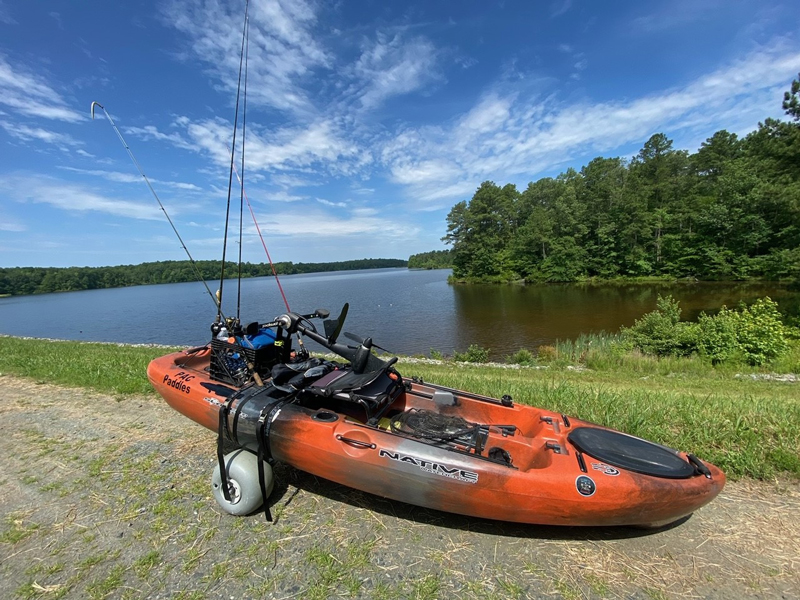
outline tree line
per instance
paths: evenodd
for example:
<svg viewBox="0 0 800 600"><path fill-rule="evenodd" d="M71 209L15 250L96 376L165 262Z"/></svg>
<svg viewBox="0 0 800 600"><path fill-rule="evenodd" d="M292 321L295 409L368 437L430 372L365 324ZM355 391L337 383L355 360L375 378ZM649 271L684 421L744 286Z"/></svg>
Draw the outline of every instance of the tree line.
<svg viewBox="0 0 800 600"><path fill-rule="evenodd" d="M222 261L195 261L196 270L189 260L151 262L134 265L95 267L44 268L28 267L0 268L0 295L21 295L132 286L139 285L196 281L200 277L205 280L219 280L221 271ZM362 259L356 260L321 263L301 263L285 262L275 263L276 272L280 275L349 270L397 267L407 267L407 261L396 259ZM246 262L241 264L241 278L272 276L272 270L268 263L254 263ZM235 263L225 261L225 276L231 278L239 277L239 266Z"/></svg>
<svg viewBox="0 0 800 600"><path fill-rule="evenodd" d="M453 264L450 250L439 250L422 253L414 254L409 257L408 264L408 269L437 269L452 268Z"/></svg>
<svg viewBox="0 0 800 600"><path fill-rule="evenodd" d="M695 278L705 280L760 278L800 281L800 77L786 94L783 105L792 122L768 119L743 138L722 129L706 140L695 153L673 149L673 142L662 132L652 136L633 159L597 157L578 171L571 168L554 178L544 178L531 183L521 192L512 184L500 186L489 180L480 185L471 200L457 203L447 215L447 233L443 240L452 246L453 278L468 281L533 281L568 282L590 278L647 277Z"/></svg>

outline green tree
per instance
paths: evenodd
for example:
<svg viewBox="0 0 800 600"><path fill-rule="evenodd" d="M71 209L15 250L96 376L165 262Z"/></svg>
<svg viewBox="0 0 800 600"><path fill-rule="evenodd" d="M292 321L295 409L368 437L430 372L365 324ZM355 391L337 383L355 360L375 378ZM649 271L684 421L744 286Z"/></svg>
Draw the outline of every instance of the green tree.
<svg viewBox="0 0 800 600"><path fill-rule="evenodd" d="M789 91L785 92L782 106L786 114L790 115L796 121L800 121L800 100L798 96L800 93L800 74L798 74L798 78L792 81Z"/></svg>

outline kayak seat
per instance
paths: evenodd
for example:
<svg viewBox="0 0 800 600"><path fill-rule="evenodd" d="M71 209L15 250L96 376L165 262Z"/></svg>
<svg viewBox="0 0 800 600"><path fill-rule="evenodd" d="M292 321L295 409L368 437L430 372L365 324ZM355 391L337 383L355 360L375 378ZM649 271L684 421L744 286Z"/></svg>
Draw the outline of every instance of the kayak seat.
<svg viewBox="0 0 800 600"><path fill-rule="evenodd" d="M277 387L291 388L293 390L298 390L304 388L310 383L330 372L335 368L335 364L318 358L311 358L305 361L294 363L281 363L272 367L271 372L272 383Z"/></svg>
<svg viewBox="0 0 800 600"><path fill-rule="evenodd" d="M305 390L315 395L357 405L365 411L368 424L375 425L388 408L403 391L402 377L393 369L387 368L359 374L348 368L330 372L312 383Z"/></svg>

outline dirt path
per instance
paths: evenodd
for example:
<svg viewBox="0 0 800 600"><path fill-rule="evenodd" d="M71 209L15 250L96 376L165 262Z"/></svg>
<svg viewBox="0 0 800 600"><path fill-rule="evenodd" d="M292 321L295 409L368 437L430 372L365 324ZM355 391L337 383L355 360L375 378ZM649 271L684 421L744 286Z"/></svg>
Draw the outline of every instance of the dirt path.
<svg viewBox="0 0 800 600"><path fill-rule="evenodd" d="M623 529L579 529L507 525L433 512L355 492L286 467L276 469L278 484L271 498L277 522L268 526L261 514L239 519L223 514L211 497L209 480L215 457L215 436L184 418L155 397L115 398L89 392L0 377L4 395L0 410L0 598L419 598L637 598L657 600L671 598L800 598L800 484L731 483L718 499L681 524L655 533Z"/></svg>

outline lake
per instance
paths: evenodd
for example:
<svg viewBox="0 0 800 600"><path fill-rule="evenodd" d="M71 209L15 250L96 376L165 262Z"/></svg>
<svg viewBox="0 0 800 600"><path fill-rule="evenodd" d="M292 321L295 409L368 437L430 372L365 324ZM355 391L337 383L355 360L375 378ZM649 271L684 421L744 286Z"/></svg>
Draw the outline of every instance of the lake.
<svg viewBox="0 0 800 600"><path fill-rule="evenodd" d="M776 284L748 283L694 283L603 285L552 284L548 285L448 285L449 270L380 269L282 276L281 281L292 310L303 313L326 307L335 317L345 302L351 303L344 330L368 337L392 352L407 355L428 354L432 348L446 354L466 350L472 343L491 349L495 359L525 348L532 349L559 339L573 339L582 333L618 330L654 308L658 294L671 294L681 302L684 319L695 319L701 311L713 312L723 305L731 307L768 295L793 314L800 314L800 295ZM196 282L0 298L0 334L78 340L194 346L206 343L217 310L201 283ZM273 278L242 279L241 322L269 321L286 310ZM225 281L225 314L236 315L236 281ZM208 284L215 291L218 282Z"/></svg>

